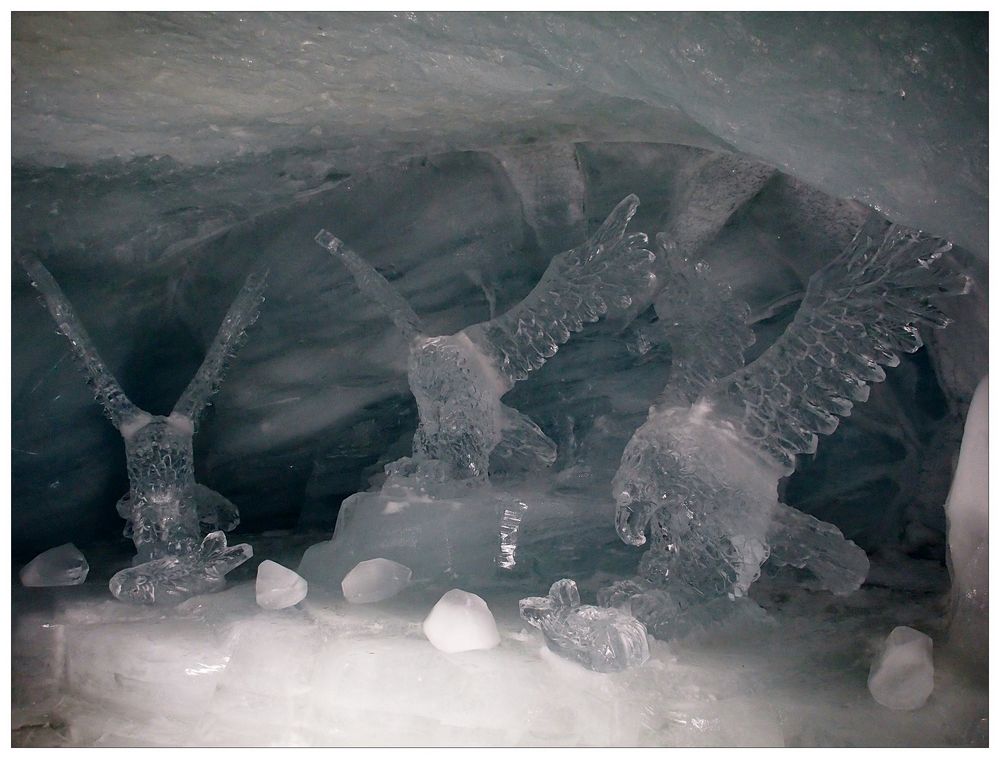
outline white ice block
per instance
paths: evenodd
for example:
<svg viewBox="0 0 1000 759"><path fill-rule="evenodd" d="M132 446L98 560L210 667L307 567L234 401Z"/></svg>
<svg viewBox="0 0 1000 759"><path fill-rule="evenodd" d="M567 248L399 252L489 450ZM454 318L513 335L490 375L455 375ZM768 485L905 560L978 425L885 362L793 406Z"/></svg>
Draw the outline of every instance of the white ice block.
<svg viewBox="0 0 1000 759"><path fill-rule="evenodd" d="M424 634L436 648L447 653L452 653L495 648L500 642L500 638L494 618L486 602L480 596L458 589L452 589L442 596L423 623Z"/></svg>
<svg viewBox="0 0 1000 759"><path fill-rule="evenodd" d="M20 570L19 576L23 587L33 587L73 586L84 583L89 571L89 565L86 559L73 543L69 543L47 550L37 556Z"/></svg>
<svg viewBox="0 0 1000 759"><path fill-rule="evenodd" d="M895 710L917 710L926 703L934 688L933 641L929 636L906 626L898 626L888 636L879 655L871 666L868 682L869 689L874 699L883 706Z"/></svg>
<svg viewBox="0 0 1000 759"><path fill-rule="evenodd" d="M306 597L308 589L308 582L295 572L271 560L264 560L258 568L256 587L256 601L260 607L273 610L286 608L297 604Z"/></svg>
<svg viewBox="0 0 1000 759"><path fill-rule="evenodd" d="M375 558L358 563L345 577L341 584L342 590L347 601L357 604L375 603L395 596L408 585L412 577L412 571L405 565L383 558Z"/></svg>

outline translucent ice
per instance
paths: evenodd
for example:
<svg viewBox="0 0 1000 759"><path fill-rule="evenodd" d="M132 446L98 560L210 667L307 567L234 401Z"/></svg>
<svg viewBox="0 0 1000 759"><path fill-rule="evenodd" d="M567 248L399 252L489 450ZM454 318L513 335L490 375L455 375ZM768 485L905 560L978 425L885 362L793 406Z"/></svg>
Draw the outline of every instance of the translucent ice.
<svg viewBox="0 0 1000 759"><path fill-rule="evenodd" d="M900 626L893 629L871 667L868 682L868 687L873 697L879 704L894 710L914 710L923 706L933 691L934 685L933 642L930 637L909 627Z"/></svg>
<svg viewBox="0 0 1000 759"><path fill-rule="evenodd" d="M538 284L522 302L495 319L468 327L451 336L427 337L419 318L405 301L377 271L325 229L316 236L316 241L344 263L365 295L380 304L410 343L408 380L418 406L420 421L413 443L413 462L419 470L446 479L487 478L490 454L503 442L506 457L522 452L549 465L555 458L555 444L528 418L501 403L500 398L529 373L543 365L570 336L612 309L627 309L637 295L647 293L655 279L645 234L626 235L626 228L638 205L638 199L631 195L619 203L596 233L582 245L554 257Z"/></svg>
<svg viewBox="0 0 1000 759"><path fill-rule="evenodd" d="M341 584L344 596L351 603L361 604L378 602L393 597L403 590L410 582L412 575L410 568L394 561L382 558L376 558L358 563L345 577Z"/></svg>
<svg viewBox="0 0 1000 759"><path fill-rule="evenodd" d="M270 560L265 560L258 567L255 590L257 604L263 608L272 610L281 609L293 606L301 601L307 596L308 584L305 579L292 570Z"/></svg>
<svg viewBox="0 0 1000 759"><path fill-rule="evenodd" d="M923 345L916 326L943 327L949 322L935 304L937 298L967 293L968 279L952 270L944 256L951 244L889 223L873 214L845 251L812 277L805 299L786 333L749 366L709 384L689 406L680 398L666 397L629 441L613 483L619 536L628 544L643 545L649 531L652 545L641 561L640 576L669 595L664 613L643 618L655 636L669 616L714 597L744 597L772 550L768 540L795 539L789 551L776 546L775 557L796 565L818 560L814 574L840 593L861 581L851 574L866 566L856 547L834 534L791 518L778 501L778 480L794 471L796 454L815 452L819 434L832 434L842 416L868 397L868 384L886 378L880 364L896 366L899 352L913 352ZM778 509L785 525L772 533L772 523ZM831 550L843 554L830 561Z"/></svg>
<svg viewBox="0 0 1000 759"><path fill-rule="evenodd" d="M577 662L590 669L599 672L615 672L644 664L650 656L645 626L635 618L616 609L581 604L578 590L574 580L564 579L553 584L547 597L532 597L523 599L518 603L521 618L542 631L547 647L559 655Z"/></svg>
<svg viewBox="0 0 1000 759"><path fill-rule="evenodd" d="M423 624L423 632L434 647L447 653L452 653L493 648L500 644L499 633L492 613L484 600L477 595L458 589L452 589L444 594L435 605Z"/></svg>
<svg viewBox="0 0 1000 759"><path fill-rule="evenodd" d="M19 575L22 585L29 587L46 587L78 585L84 583L89 571L89 563L72 542L46 550L37 556L21 569Z"/></svg>
<svg viewBox="0 0 1000 759"><path fill-rule="evenodd" d="M987 660L989 627L988 610L989 577L988 550L989 413L988 378L983 378L975 392L968 412L956 471L945 506L948 529L948 550L949 568L952 580L948 645L956 649L973 668L981 673Z"/></svg>
<svg viewBox="0 0 1000 759"><path fill-rule="evenodd" d="M202 524L210 530L237 525L238 511L226 498L195 482L193 467L193 437L202 413L220 384L227 361L236 353L247 330L257 318L266 280L266 272L252 272L229 310L200 367L167 417L150 414L133 405L104 363L61 289L41 262L31 254L22 253L20 260L62 333L67 338L105 412L123 436L131 491L116 504L126 522L125 535L132 538L137 550L132 574L119 573L112 581L112 592L121 599L152 603L154 598L176 597L190 581L166 580L184 573L176 565L190 559L191 588L205 584L197 579L210 564L210 575L225 566L230 569L242 562L232 563L239 554L253 555L248 546L229 549L224 561L216 561L215 551L204 552ZM206 580L207 584L217 588L218 583Z"/></svg>

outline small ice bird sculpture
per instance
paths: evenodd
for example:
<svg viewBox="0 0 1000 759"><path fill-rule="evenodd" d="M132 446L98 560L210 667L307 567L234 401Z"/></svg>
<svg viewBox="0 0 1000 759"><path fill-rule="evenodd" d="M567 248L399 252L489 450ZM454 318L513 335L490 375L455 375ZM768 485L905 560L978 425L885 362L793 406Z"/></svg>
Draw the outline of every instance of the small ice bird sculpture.
<svg viewBox="0 0 1000 759"><path fill-rule="evenodd" d="M413 458L417 471L437 479L487 479L490 453L502 445L506 452L527 455L550 465L555 459L555 445L530 418L503 404L499 399L528 374L541 366L586 323L597 321L609 308L628 309L634 297L653 287L652 254L646 247L648 240L644 234L626 235L626 229L639 204L634 194L620 202L595 234L582 245L555 256L537 285L522 302L495 319L470 326L452 335L429 337L410 306L375 269L324 229L315 240L343 262L364 294L381 305L410 342L407 378L418 405L420 422L413 443Z"/></svg>
<svg viewBox="0 0 1000 759"><path fill-rule="evenodd" d="M670 636L673 623L690 608L711 599L744 596L766 560L811 569L831 592L848 593L860 586L867 572L867 557L833 527L778 502L778 480L794 471L797 454L815 452L819 434L831 434L856 403L868 399L869 383L885 380L882 365L897 366L899 352L914 352L922 346L917 326L946 327L948 320L935 304L939 298L967 293L969 278L950 269L944 256L951 244L890 223L873 214L843 253L812 276L806 295L788 331L753 363L710 382L691 398L688 385L665 393L627 445L613 483L618 534L631 545L651 544L640 565L640 578L604 590L600 601L608 605L625 605L658 637ZM727 325L739 334L738 318Z"/></svg>
<svg viewBox="0 0 1000 759"><path fill-rule="evenodd" d="M125 531L138 549L132 567L113 576L109 588L118 599L142 603L176 602L194 594L221 588L224 574L252 556L250 545L227 546L223 530L232 529L239 523L238 509L225 497L194 481L193 438L200 416L219 387L227 360L236 353L246 332L257 318L266 282L266 272L251 273L224 320L200 368L167 417L154 415L134 406L111 374L54 278L35 256L21 253L21 262L80 363L99 401L125 442L130 490L118 503L118 513L128 521Z"/></svg>

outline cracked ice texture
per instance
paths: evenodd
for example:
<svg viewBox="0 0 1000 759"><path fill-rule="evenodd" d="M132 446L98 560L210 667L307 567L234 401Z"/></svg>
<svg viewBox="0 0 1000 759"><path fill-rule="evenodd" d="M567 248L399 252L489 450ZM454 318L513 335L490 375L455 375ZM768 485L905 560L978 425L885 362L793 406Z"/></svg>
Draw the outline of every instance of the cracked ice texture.
<svg viewBox="0 0 1000 759"><path fill-rule="evenodd" d="M650 656L645 626L635 618L616 609L581 604L579 593L574 580L564 579L554 583L546 597L528 597L519 602L520 617L541 630L548 648L563 657L569 659L597 672L615 672L644 664Z"/></svg>
<svg viewBox="0 0 1000 759"><path fill-rule="evenodd" d="M551 358L572 335L610 311L623 311L654 285L653 256L644 246L649 242L644 234L626 235L626 229L640 201L632 194L620 202L593 236L581 245L554 257L537 285L524 300L499 317L466 328L451 336L425 337L422 322L406 302L377 271L325 229L316 236L316 241L344 263L365 295L380 305L409 342L408 381L418 405L420 422L413 441L413 462L418 472L439 479L487 479L491 453L504 441L507 459L521 452L547 465L556 460L555 445L529 418L500 402L504 394ZM405 460L392 465L402 473L411 467Z"/></svg>
<svg viewBox="0 0 1000 759"><path fill-rule="evenodd" d="M913 352L923 345L916 326L943 327L949 322L936 305L938 298L966 293L969 279L952 271L946 257L950 243L891 224L873 214L844 253L813 276L804 301L786 333L751 365L709 385L692 406L656 406L625 449L613 486L619 534L625 542L642 546L651 532L651 548L642 559L640 574L647 583L663 588L672 599L644 621L661 635L678 611L712 598L744 596L771 552L770 539L776 539L774 561L808 567L814 558L823 567L816 572L833 589L842 591L861 584L868 562L847 555L839 572L827 562L830 537L807 520L792 519L777 497L777 481L794 470L796 454L815 452L818 434L831 434L856 403L868 399L868 384L886 379L880 364L898 365L898 352ZM780 516L778 531L770 535L775 514Z"/></svg>
<svg viewBox="0 0 1000 759"><path fill-rule="evenodd" d="M137 549L132 568L117 574L111 583L112 593L122 600L150 603L166 598L182 600L187 589L191 594L219 588L220 577L253 554L248 545L228 549L222 531L212 532L202 542L202 523L210 530L220 526L233 527L238 523L238 511L226 498L194 482L193 438L200 416L219 387L227 361L236 353L248 327L257 319L266 279L266 272L252 272L230 308L201 365L167 417L153 415L133 405L107 367L55 279L34 255L22 252L20 260L62 334L68 339L74 354L104 411L121 434L125 445L130 491L116 505L126 522L125 535L131 537Z"/></svg>
<svg viewBox="0 0 1000 759"><path fill-rule="evenodd" d="M24 587L49 587L78 585L84 583L89 572L89 564L81 552L71 542L42 552L20 570L19 579Z"/></svg>

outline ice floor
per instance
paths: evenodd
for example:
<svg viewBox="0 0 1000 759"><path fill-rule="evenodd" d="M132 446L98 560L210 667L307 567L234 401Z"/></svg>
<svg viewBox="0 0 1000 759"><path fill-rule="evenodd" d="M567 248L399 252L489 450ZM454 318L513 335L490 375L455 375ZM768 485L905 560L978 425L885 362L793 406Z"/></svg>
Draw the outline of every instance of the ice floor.
<svg viewBox="0 0 1000 759"><path fill-rule="evenodd" d="M481 592L497 619L502 644L491 650L448 655L433 648L421 633L421 622L446 588L415 584L393 599L370 606L349 605L339 593L313 587L299 606L270 612L255 605L253 577L257 563L267 557L294 567L307 546L327 536L278 533L250 537L258 555L231 575L234 581L223 593L195 598L172 610L136 607L117 602L107 593L107 577L122 555L90 550L91 572L85 585L65 588L13 588L13 746L959 746L987 744L987 687L970 682L942 652L945 569L935 562L875 556L869 583L847 599L812 591L796 577L766 576L751 593L764 612L738 614L722 627L667 644L653 640L650 661L641 668L616 674L595 674L546 651L540 634L517 618L517 599L544 591L544 581L527 573L505 577ZM915 712L894 712L875 704L866 687L869 664L882 638L901 623L922 630L935 638L935 689L927 705ZM608 577L600 572L578 579L585 603Z"/></svg>

